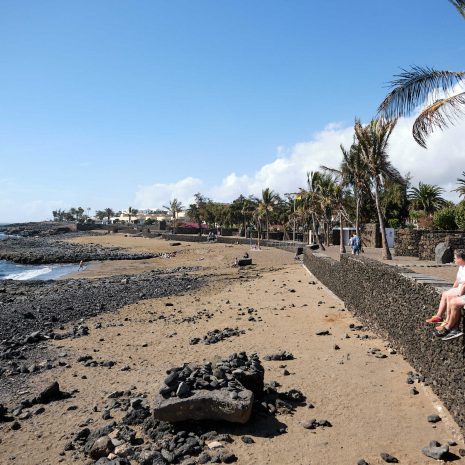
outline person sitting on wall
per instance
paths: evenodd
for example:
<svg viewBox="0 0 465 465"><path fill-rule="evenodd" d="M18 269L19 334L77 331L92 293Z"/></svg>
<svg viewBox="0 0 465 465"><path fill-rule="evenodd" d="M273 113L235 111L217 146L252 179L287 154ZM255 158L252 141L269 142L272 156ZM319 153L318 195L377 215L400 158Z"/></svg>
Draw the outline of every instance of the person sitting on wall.
<svg viewBox="0 0 465 465"><path fill-rule="evenodd" d="M442 293L440 303L437 311L435 315L426 321L428 323L441 323L434 330L434 335L445 340L453 339L464 334L459 330L459 325L461 317L461 311L465 304L465 250L456 250L454 253L454 261L458 268L456 279L452 288Z"/></svg>

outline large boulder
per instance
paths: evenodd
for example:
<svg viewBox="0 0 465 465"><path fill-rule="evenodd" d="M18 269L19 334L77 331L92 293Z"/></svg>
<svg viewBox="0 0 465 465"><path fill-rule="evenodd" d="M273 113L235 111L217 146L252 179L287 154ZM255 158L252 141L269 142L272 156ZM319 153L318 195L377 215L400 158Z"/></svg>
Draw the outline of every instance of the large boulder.
<svg viewBox="0 0 465 465"><path fill-rule="evenodd" d="M252 258L239 258L237 262L238 266L244 266L251 265L252 263Z"/></svg>
<svg viewBox="0 0 465 465"><path fill-rule="evenodd" d="M253 402L253 393L248 390L242 390L238 392L236 397L229 391L225 389L219 390L206 390L194 391L190 397L172 397L165 399L160 394L155 398L154 413L155 419L170 422L179 422L189 420L219 420L237 423L246 423L249 419L251 414Z"/></svg>
<svg viewBox="0 0 465 465"><path fill-rule="evenodd" d="M440 242L435 248L435 262L439 264L444 264L453 262L453 251L449 244L446 242Z"/></svg>

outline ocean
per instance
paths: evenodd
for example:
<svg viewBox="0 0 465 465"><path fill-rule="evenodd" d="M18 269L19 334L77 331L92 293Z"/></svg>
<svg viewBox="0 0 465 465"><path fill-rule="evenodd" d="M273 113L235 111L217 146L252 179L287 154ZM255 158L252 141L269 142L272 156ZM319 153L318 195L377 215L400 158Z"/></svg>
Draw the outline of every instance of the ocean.
<svg viewBox="0 0 465 465"><path fill-rule="evenodd" d="M75 264L61 264L39 265L26 265L18 264L4 260L0 260L0 280L8 279L25 281L26 280L53 280L64 276L70 273L78 271L79 265ZM0 240L4 239L6 236L0 232Z"/></svg>

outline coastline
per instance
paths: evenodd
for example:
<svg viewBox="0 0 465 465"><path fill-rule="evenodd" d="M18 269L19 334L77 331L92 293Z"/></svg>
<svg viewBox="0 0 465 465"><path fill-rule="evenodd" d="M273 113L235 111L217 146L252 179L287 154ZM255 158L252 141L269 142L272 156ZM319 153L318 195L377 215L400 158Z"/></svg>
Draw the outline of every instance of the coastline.
<svg viewBox="0 0 465 465"><path fill-rule="evenodd" d="M278 381L284 389L296 388L302 391L314 408L301 407L293 415L279 414L274 421L263 419L244 426L228 425L221 427L232 436L233 442L227 446L237 455L239 464L294 464L323 463L343 465L356 463L362 457L370 463L379 463L379 453L386 451L398 457L401 463L422 464L426 462L420 451L433 438L440 440L454 439L463 447L459 429L427 386L415 384L420 394L412 397L405 379L411 368L398 354L390 353L388 344L365 329L351 330L349 325L360 325L339 300L308 274L290 253L279 250L250 251L254 265L245 269L231 268L230 264L248 248L244 246L184 243L176 248L164 241L115 235L111 236L73 238L72 242L126 247L128 251L177 252L169 258L158 257L146 260L99 262L70 279L56 282L55 286L67 286L69 282L95 283L101 280L133 279L150 268L168 270L182 266L197 269L184 273L206 281L203 286L166 297L139 299L114 311L87 317L83 323L90 329L85 336L39 343L50 349L57 366L33 375L16 375L28 379L14 403L55 379L65 391L79 390L70 399L48 404L40 416L20 421L21 429L12 432L8 424L1 424L3 441L0 445L0 456L8 459L15 454L14 463L32 465L36 463L53 464L60 462L88 463L80 450L64 451L64 446L84 423L93 428L109 424L102 417L109 404L107 397L114 391L131 389L135 396L146 396L146 403L151 404L167 369L187 361L198 362L244 350L258 353L265 368L265 382ZM204 336L208 331L236 326L246 332L213 345L189 345L191 338ZM306 430L301 424L310 418L327 418L333 426L316 431ZM264 355L286 349L294 354L295 360L280 362L264 361ZM76 360L90 354L98 361L113 361L113 366L86 366ZM439 411L443 421L432 426L425 417ZM126 412L112 406L109 413L118 423ZM252 435L256 444L247 445L239 439L244 434ZM285 424L286 434L278 436L271 430ZM134 271L123 279L118 272L130 268ZM314 333L326 328L330 334L320 337ZM34 459L28 458L27 450L35 450ZM23 452L14 445L20 442L25 445ZM385 354L386 358L376 358L375 353Z"/></svg>

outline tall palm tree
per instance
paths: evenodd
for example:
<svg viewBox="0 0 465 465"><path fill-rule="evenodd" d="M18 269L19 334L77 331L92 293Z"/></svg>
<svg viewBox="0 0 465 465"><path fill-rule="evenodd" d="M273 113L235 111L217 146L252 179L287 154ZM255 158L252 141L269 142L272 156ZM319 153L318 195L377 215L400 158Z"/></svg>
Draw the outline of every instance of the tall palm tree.
<svg viewBox="0 0 465 465"><path fill-rule="evenodd" d="M456 84L465 82L465 71L442 71L427 67L414 66L409 70L403 70L391 83L392 89L378 108L379 115L383 118L390 120L411 114L419 106L427 105L416 119L413 126L413 137L420 146L426 149L426 138L436 128L442 129L453 123L456 118L465 112L465 92L450 94ZM461 15L465 18L465 0L449 0Z"/></svg>
<svg viewBox="0 0 465 465"><path fill-rule="evenodd" d="M266 226L266 239L269 239L269 216L271 212L272 212L277 200L277 194L269 188L265 188L267 189L262 190L262 196L259 202L259 207L263 214L265 218Z"/></svg>
<svg viewBox="0 0 465 465"><path fill-rule="evenodd" d="M176 231L176 222L178 215L184 208L181 202L176 198L173 198L175 199L169 201L169 206L163 206L163 208L165 208L170 211L173 219L173 233L177 232Z"/></svg>
<svg viewBox="0 0 465 465"><path fill-rule="evenodd" d="M444 191L440 186L419 182L418 187L412 187L408 192L408 197L415 209L423 210L427 215L432 216L435 211L445 206L446 200L441 195Z"/></svg>
<svg viewBox="0 0 465 465"><path fill-rule="evenodd" d="M319 209L318 193L319 179L322 174L318 171L313 172L307 172L307 189L304 202L307 207L310 211L312 222L312 230L316 237L316 241L320 248L324 251L326 249L320 239L318 228L319 226L317 218L317 213Z"/></svg>
<svg viewBox="0 0 465 465"><path fill-rule="evenodd" d="M389 138L396 124L396 120L388 122L374 119L368 125L364 126L357 119L354 127L355 135L360 146L361 153L367 168L373 188L373 193L377 210L383 245L383 259L392 260L392 256L387 243L384 214L381 208L380 201L380 193L383 182L387 179L400 183L404 183L402 176L389 160L387 150Z"/></svg>
<svg viewBox="0 0 465 465"><path fill-rule="evenodd" d="M334 192L336 184L334 176L330 173L320 173L317 178L316 189L316 199L319 205L319 209L323 222L323 226L325 234L325 243L329 245L330 230L332 226L332 222L334 203Z"/></svg>
<svg viewBox="0 0 465 465"><path fill-rule="evenodd" d="M459 178L458 177L457 182L459 185L456 189L452 190L455 192L458 192L460 197L465 197L465 171L463 171L462 174L463 178Z"/></svg>

